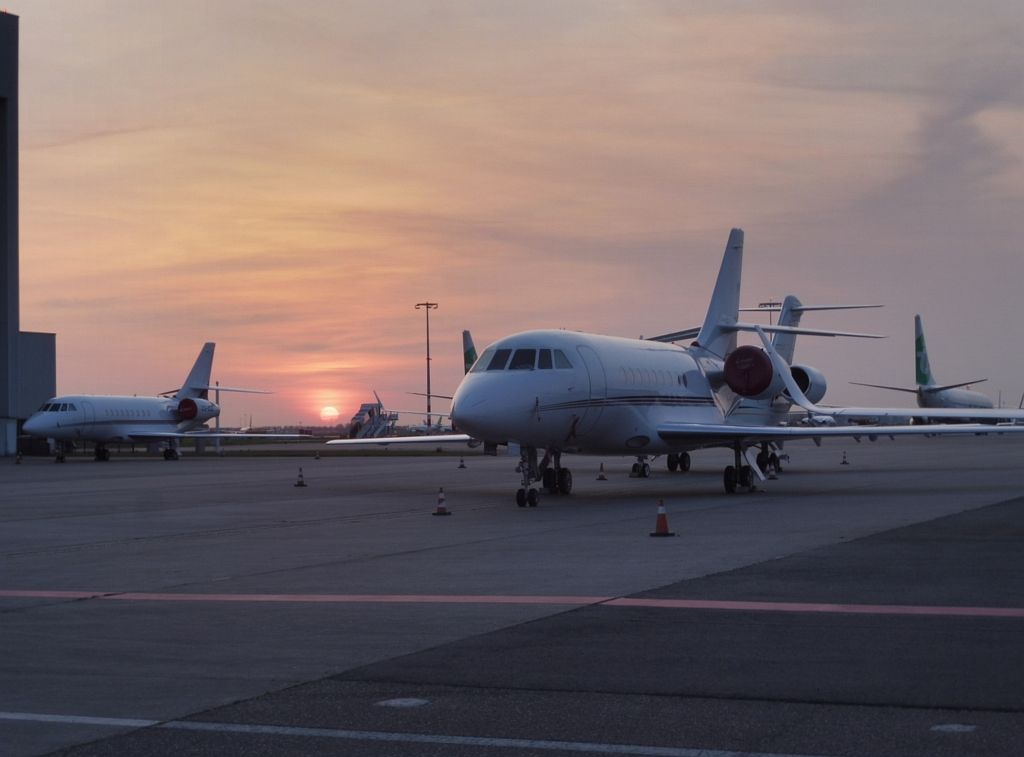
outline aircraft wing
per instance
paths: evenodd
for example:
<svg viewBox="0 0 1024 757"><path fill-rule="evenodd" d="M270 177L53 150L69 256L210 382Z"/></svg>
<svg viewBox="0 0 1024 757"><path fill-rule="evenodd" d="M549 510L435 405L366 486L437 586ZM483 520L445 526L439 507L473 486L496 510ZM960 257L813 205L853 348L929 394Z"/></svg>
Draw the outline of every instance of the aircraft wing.
<svg viewBox="0 0 1024 757"><path fill-rule="evenodd" d="M349 446L362 445L371 445L386 446L392 444L430 444L463 442L468 443L474 441L473 437L465 434L439 434L431 435L380 437L361 439L333 439L325 442L330 445L345 445Z"/></svg>
<svg viewBox="0 0 1024 757"><path fill-rule="evenodd" d="M177 439L232 438L242 439L253 438L267 438L300 440L298 439L313 440L317 438L310 434L260 433L228 432L207 431L197 430L198 431L178 432L140 431L127 434L125 439L143 441L155 441L173 438Z"/></svg>
<svg viewBox="0 0 1024 757"><path fill-rule="evenodd" d="M657 427L657 433L665 441L682 444L707 445L737 442L751 443L832 437L852 438L890 436L970 435L1014 433L1024 433L1024 425L998 425L974 423L915 425L771 426L745 426L722 424L663 423Z"/></svg>

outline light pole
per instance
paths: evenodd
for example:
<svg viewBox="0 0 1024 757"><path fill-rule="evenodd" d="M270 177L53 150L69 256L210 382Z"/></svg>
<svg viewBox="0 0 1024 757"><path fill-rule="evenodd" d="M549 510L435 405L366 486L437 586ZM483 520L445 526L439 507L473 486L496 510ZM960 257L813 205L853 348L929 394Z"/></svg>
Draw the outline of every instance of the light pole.
<svg viewBox="0 0 1024 757"><path fill-rule="evenodd" d="M780 307L783 303L773 300L769 300L769 301L758 303L758 308L765 308L769 309L769 325L772 325L772 316L773 308Z"/></svg>
<svg viewBox="0 0 1024 757"><path fill-rule="evenodd" d="M426 318L426 365L427 387L426 393L427 403L427 420L428 434L431 424L431 402L430 341L429 316L430 310L438 308L438 303L428 302L419 303L415 305L415 309L424 309Z"/></svg>

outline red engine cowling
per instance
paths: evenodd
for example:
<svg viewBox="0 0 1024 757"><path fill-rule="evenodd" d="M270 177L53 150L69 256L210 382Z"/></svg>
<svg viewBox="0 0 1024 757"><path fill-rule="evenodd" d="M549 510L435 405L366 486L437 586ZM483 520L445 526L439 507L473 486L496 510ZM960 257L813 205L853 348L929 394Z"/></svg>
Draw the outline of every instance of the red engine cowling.
<svg viewBox="0 0 1024 757"><path fill-rule="evenodd" d="M770 358L762 349L748 345L739 347L729 354L724 363L724 379L729 388L737 394L744 397L760 397L766 395L777 381Z"/></svg>
<svg viewBox="0 0 1024 757"><path fill-rule="evenodd" d="M187 421L194 420L198 414L198 405L192 398L184 398L179 403L177 407L177 416L179 421Z"/></svg>
<svg viewBox="0 0 1024 757"><path fill-rule="evenodd" d="M792 375L797 385L811 403L816 403L821 401L827 391L827 383L823 374L815 368L805 365L795 364L790 367Z"/></svg>

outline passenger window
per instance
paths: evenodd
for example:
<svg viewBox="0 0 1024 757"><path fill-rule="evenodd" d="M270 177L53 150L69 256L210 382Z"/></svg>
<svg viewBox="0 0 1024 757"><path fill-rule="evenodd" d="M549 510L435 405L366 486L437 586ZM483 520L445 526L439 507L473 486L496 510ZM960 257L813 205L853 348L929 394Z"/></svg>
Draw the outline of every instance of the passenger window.
<svg viewBox="0 0 1024 757"><path fill-rule="evenodd" d="M538 363L537 365L538 369L551 369L553 365L552 361L551 350L547 349L540 349L538 352Z"/></svg>
<svg viewBox="0 0 1024 757"><path fill-rule="evenodd" d="M486 370L490 371L503 370L507 363L511 354L511 349L499 349L495 351L494 356L488 365Z"/></svg>
<svg viewBox="0 0 1024 757"><path fill-rule="evenodd" d="M68 410L71 411L75 411L77 410L76 406L72 403L68 403Z"/></svg>
<svg viewBox="0 0 1024 757"><path fill-rule="evenodd" d="M536 360L536 349L517 349L514 354L511 362L509 366L509 370L533 370Z"/></svg>
<svg viewBox="0 0 1024 757"><path fill-rule="evenodd" d="M67 410L67 404L65 403L61 403L59 409L59 411L63 412Z"/></svg>
<svg viewBox="0 0 1024 757"><path fill-rule="evenodd" d="M555 367L558 369L572 369L572 363L568 359L562 350L554 350L554 357Z"/></svg>

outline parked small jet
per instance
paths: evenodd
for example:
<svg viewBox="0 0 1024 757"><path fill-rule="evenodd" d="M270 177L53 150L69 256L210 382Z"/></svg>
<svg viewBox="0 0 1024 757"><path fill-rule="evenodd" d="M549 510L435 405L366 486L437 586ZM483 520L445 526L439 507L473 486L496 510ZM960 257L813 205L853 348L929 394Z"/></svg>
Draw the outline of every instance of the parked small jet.
<svg viewBox="0 0 1024 757"><path fill-rule="evenodd" d="M528 331L505 337L487 347L456 390L450 415L460 435L443 437L446 441L482 439L486 451L495 451L499 443L520 445L522 482L516 493L516 504L535 506L540 498L535 481L551 492L570 493L573 474L560 464L563 452L634 455L640 464L650 455L675 454L707 447L728 447L734 451L734 464L723 469L724 490L753 489L757 480L765 480L764 468L772 446L791 439L807 438L1024 432L1024 426L998 426L975 424L903 425L902 420L910 416L946 420L963 414L951 409L837 408L817 406L826 389L823 372L809 366L789 365L766 334L872 337L876 335L743 323L738 320L744 233L739 229L732 229L703 325L689 348L661 341L623 338L558 330ZM801 424L778 419L777 400L788 408L794 404L807 414ZM977 410L972 416L1024 421L1024 412ZM763 346L737 346L737 332L754 332ZM889 421L890 425L857 426L867 418ZM424 441L424 437L390 438L389 443Z"/></svg>
<svg viewBox="0 0 1024 757"><path fill-rule="evenodd" d="M215 343L209 342L204 345L191 370L180 388L160 396L69 395L51 398L23 424L23 432L33 436L52 439L57 443L57 460L63 462L65 445L81 441L93 441L96 461L109 461L110 455L106 445L113 442L167 443L163 456L169 460L178 459L178 441L185 438L198 439L269 437L274 438L298 438L295 434L258 434L210 431L203 424L218 417L220 410L218 405L208 399L209 391L259 393L267 392L210 385L210 379Z"/></svg>
<svg viewBox="0 0 1024 757"><path fill-rule="evenodd" d="M915 356L916 388L899 387L856 382L849 382L856 385L917 394L917 405L922 408L993 408L994 404L990 398L978 392L967 390L960 388L988 380L980 379L974 381L943 385L938 385L930 368L923 330L921 315L915 315Z"/></svg>

